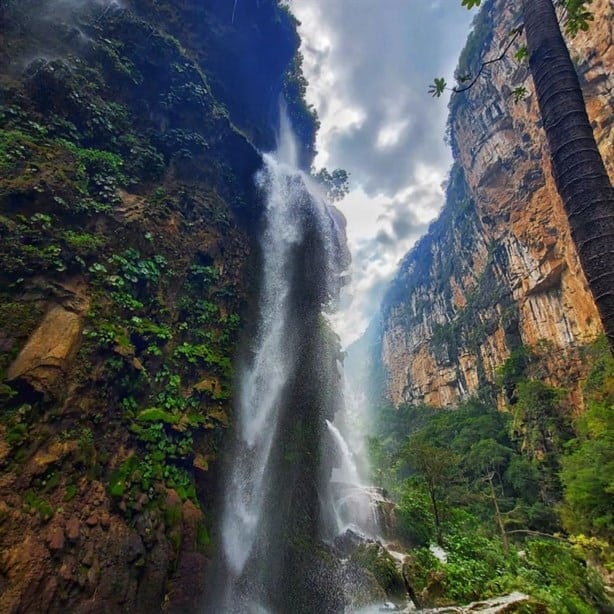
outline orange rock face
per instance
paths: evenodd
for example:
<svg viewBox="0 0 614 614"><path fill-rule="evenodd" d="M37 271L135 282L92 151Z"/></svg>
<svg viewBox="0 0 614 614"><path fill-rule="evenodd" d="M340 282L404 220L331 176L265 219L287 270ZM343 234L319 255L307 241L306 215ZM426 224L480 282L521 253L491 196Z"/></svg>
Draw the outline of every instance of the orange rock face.
<svg viewBox="0 0 614 614"><path fill-rule="evenodd" d="M83 293L83 289L73 292L71 288L70 296L75 300L52 304L41 322L8 370L8 381L20 380L26 382L36 391L51 396L58 391L59 386L69 370L70 364L78 349L83 328L83 320L89 305L89 300Z"/></svg>
<svg viewBox="0 0 614 614"><path fill-rule="evenodd" d="M406 258L385 307L381 358L387 374L386 391L393 404L408 402L451 407L486 386L494 390L495 372L515 347L547 341L554 357L549 378L556 383L562 363L577 363L575 348L594 339L603 329L572 243L568 223L552 177L546 143L528 68L517 65L512 53L487 70L473 88L451 100L450 135L457 167L453 169L444 210L427 235ZM612 27L614 8L609 0L595 0L591 7L596 17L589 30L570 42L571 55L578 67L590 118L608 170L614 177L614 51ZM470 66L498 55L517 19L506 2L496 0L481 32L475 32L474 45L481 59L469 60ZM523 85L529 93L523 101L515 103L512 90Z"/></svg>

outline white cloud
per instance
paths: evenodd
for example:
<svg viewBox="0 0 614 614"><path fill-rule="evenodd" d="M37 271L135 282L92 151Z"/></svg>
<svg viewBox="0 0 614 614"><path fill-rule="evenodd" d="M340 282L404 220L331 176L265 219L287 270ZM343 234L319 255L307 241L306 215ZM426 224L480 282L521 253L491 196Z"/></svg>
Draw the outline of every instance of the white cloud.
<svg viewBox="0 0 614 614"><path fill-rule="evenodd" d="M346 345L360 335L373 315L399 261L424 231L443 203L442 184L452 159L443 139L447 110L445 101L430 98L425 90L435 76L450 77L469 29L471 14L460 6L460 0L437 1L417 0L292 0L292 9L300 21L305 74L310 83L307 100L317 108L321 122L316 166L341 167L349 171L352 191L340 207L348 221L348 239L353 258L351 283L342 302L342 311L336 319L338 329Z"/></svg>
<svg viewBox="0 0 614 614"><path fill-rule="evenodd" d="M409 124L409 120L400 120L395 122L385 125L380 129L377 135L376 144L378 148L383 149L394 146L398 143Z"/></svg>

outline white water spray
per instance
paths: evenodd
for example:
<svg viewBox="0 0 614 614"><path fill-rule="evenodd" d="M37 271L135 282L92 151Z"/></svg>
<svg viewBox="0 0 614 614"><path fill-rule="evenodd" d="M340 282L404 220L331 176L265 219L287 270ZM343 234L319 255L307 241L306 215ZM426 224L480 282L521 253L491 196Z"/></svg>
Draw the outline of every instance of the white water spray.
<svg viewBox="0 0 614 614"><path fill-rule="evenodd" d="M366 418L366 395L362 387L362 382L354 380L350 383L346 380L343 386L343 399L335 417L335 423L328 423L328 428L331 435L336 453L336 459L330 480L331 502L336 523L336 531L338 535L345 533L348 529L366 538L380 540L382 536L381 516L383 508L389 503L382 489L371 485L369 479L369 467L364 426ZM340 374L343 380L343 369Z"/></svg>
<svg viewBox="0 0 614 614"><path fill-rule="evenodd" d="M318 194L308 175L298 169L298 151L288 120L282 117L278 148L275 153L263 155L264 166L255 179L265 198L265 228L261 239L263 259L257 330L253 343L252 359L242 371L238 382L237 433L227 483L221 530L223 553L227 571L226 602L236 608L237 601L253 609L253 595L243 595L246 567L251 557L255 557L255 564L262 569L269 564L266 559L268 531L279 531L283 527L270 527L266 512L276 495L271 480L278 459L273 453L280 423L285 410L287 385L296 372L301 350L301 341L295 341L293 331L298 315L293 300L292 287L297 255L308 227L315 228L324 250L322 278L317 284L331 289L338 266L339 241L343 231L338 220Z"/></svg>
<svg viewBox="0 0 614 614"><path fill-rule="evenodd" d="M233 573L240 574L251 551L256 535L266 491L266 471L277 422L280 397L295 358L285 345L285 335L289 316L287 275L292 247L301 239L301 228L291 205L300 197L295 191L304 189L296 174L296 147L286 126L277 154L264 156L265 166L256 179L267 195L266 206L267 225L263 239L264 265L259 327L255 343L256 351L253 364L243 372L240 383L238 415L240 444L233 465L225 508L222 537L226 559Z"/></svg>
<svg viewBox="0 0 614 614"><path fill-rule="evenodd" d="M359 485L361 481L359 477L357 466L354 460L354 456L350 449L348 444L337 427L331 422L327 420L327 426L341 455L340 464L334 467L331 478L333 482Z"/></svg>

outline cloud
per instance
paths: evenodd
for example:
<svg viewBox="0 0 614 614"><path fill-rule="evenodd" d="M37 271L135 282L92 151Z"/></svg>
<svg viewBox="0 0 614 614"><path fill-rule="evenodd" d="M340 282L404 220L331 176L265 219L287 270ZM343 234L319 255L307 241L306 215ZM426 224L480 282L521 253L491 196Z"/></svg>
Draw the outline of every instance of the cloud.
<svg viewBox="0 0 614 614"><path fill-rule="evenodd" d="M414 176L418 164L440 165L448 163L448 153L441 143L447 112L445 102L428 97L426 88L435 76L450 73L467 30L470 14L455 0L449 0L445 7L432 2L404 0L294 0L292 6L302 23L301 34L306 42L303 49L311 87L309 93L320 114L322 125L320 144L323 156L350 170L369 194L383 193L392 196ZM343 120L343 114L352 116L352 121Z"/></svg>
<svg viewBox="0 0 614 614"><path fill-rule="evenodd" d="M472 14L460 6L460 1L390 0L292 0L292 8L299 20L305 71L309 81L308 98L318 111L322 125L318 138L319 154L315 166L342 167L349 171L352 192L340 206L348 221L348 237L353 257L352 281L342 305L344 313L339 319L340 333L345 343L358 335L373 315L398 262L424 231L443 204L442 184L451 161L450 152L443 142L447 109L445 101L432 99L425 90L436 75L450 77L467 34Z"/></svg>
<svg viewBox="0 0 614 614"><path fill-rule="evenodd" d="M369 320L376 312L387 287L395 274L398 263L420 236L425 232L443 197L441 181L430 184L425 184L409 189L395 199L380 202L377 207L378 212L376 230L370 235L356 238L350 235L350 246L352 254L351 281L344 293L340 315L334 322L344 344L348 344L359 336L366 326Z"/></svg>

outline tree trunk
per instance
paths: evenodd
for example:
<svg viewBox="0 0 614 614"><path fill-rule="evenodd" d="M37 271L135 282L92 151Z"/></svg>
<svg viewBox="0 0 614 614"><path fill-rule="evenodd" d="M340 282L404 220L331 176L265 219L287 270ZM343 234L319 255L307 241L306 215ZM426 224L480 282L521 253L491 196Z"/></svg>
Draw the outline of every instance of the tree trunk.
<svg viewBox="0 0 614 614"><path fill-rule="evenodd" d="M495 517L501 535L504 551L507 555L509 552L509 545L507 535L502 517L498 503L498 501L494 487L493 480L494 476L494 472L489 472L486 477L489 483L491 497L495 511Z"/></svg>
<svg viewBox="0 0 614 614"><path fill-rule="evenodd" d="M440 518L436 495L435 494L435 488L430 485L428 487L432 505L435 523L436 529L436 535L437 543L441 546L443 546L443 541Z"/></svg>
<svg viewBox="0 0 614 614"><path fill-rule="evenodd" d="M581 265L596 303L611 348L614 352L614 191L595 141L577 75L559 26L552 0L523 0L523 10L530 67L550 151L555 182L565 208Z"/></svg>

